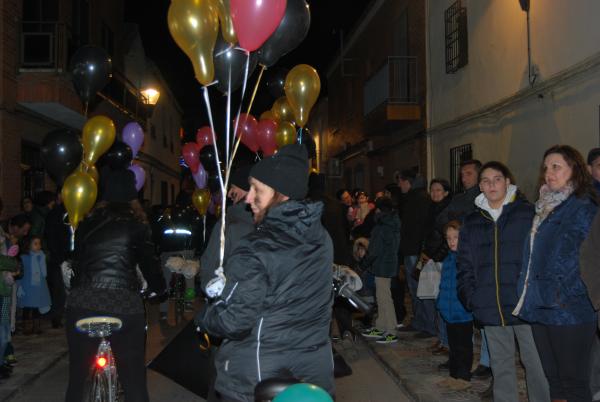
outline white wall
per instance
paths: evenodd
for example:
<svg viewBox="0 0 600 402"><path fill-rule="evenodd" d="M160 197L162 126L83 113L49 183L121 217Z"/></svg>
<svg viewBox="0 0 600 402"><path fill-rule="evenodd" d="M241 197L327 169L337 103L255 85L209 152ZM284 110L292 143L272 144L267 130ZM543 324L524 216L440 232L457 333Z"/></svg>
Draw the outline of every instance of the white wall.
<svg viewBox="0 0 600 402"><path fill-rule="evenodd" d="M600 25L595 22L600 13L600 2L593 0L537 0L531 2L531 44L533 61L540 73L533 90L528 91L526 17L517 0L466 0L469 41L469 64L454 74L445 74L443 12L453 1L429 1L429 83L429 127L431 134L434 176L449 177L449 148L472 143L474 157L483 161L498 160L507 163L517 177L517 181L530 199L534 199L539 164L544 150L557 143L571 144L586 156L588 149L599 145L600 67L592 62L589 68L581 68L576 75L569 77L564 73L586 60L600 60ZM483 114L475 114L471 120L464 117L508 99L503 106ZM554 76L564 80L547 80ZM513 96L520 91L526 96Z"/></svg>

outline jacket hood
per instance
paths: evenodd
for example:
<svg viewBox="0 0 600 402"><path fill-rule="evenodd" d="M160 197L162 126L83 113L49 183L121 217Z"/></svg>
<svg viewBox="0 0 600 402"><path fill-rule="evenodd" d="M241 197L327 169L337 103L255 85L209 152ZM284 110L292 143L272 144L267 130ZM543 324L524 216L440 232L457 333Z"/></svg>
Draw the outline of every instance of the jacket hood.
<svg viewBox="0 0 600 402"><path fill-rule="evenodd" d="M310 236L310 232L317 233L314 228L321 228L321 217L323 209L323 203L319 202L288 200L270 209L259 227L268 226L273 226L288 233L293 236L304 238Z"/></svg>
<svg viewBox="0 0 600 402"><path fill-rule="evenodd" d="M375 222L382 225L393 227L399 227L400 223L400 221L398 215L395 211L390 211L392 212L382 212L376 213L375 218Z"/></svg>
<svg viewBox="0 0 600 402"><path fill-rule="evenodd" d="M501 214L503 208L495 209L491 208L486 197L484 193L480 193L475 199L475 205L479 208L487 212L496 220ZM503 202L502 207L512 202L516 199L517 195L517 185L510 184L507 189L507 193Z"/></svg>

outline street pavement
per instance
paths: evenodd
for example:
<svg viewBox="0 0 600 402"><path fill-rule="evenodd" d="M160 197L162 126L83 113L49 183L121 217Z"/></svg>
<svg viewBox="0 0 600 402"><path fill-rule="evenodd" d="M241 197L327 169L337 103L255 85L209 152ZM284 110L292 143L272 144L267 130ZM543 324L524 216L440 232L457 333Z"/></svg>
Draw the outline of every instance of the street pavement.
<svg viewBox="0 0 600 402"><path fill-rule="evenodd" d="M8 379L0 381L0 402L30 402L34 401L55 402L63 402L68 375L67 345L63 329L50 329L48 323L44 323L44 334L35 336L18 335L13 338L18 362L14 369L14 374ZM379 359L372 345L360 340L354 343L337 343L336 348L352 368L352 375L336 379L337 401L352 402L383 402L387 401L406 402L413 400L401 384L401 380L390 374L394 373ZM152 370L148 370L148 384L151 402L203 402L204 400ZM165 321L158 321L158 311L152 308L149 312L149 330L147 354L147 361L152 360L184 326L186 322L181 322L176 326L168 326ZM185 317L191 319L191 313Z"/></svg>

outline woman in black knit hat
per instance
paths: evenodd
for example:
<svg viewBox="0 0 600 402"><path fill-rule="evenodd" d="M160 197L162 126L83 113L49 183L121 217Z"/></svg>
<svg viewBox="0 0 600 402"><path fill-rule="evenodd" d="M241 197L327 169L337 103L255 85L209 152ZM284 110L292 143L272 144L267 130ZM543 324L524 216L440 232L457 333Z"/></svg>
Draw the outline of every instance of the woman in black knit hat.
<svg viewBox="0 0 600 402"><path fill-rule="evenodd" d="M304 146L295 144L283 147L276 155L262 160L250 170L250 189L246 199L254 215L256 229L240 241L224 267L226 282L221 296L198 315L197 322L201 329L224 340L217 353L215 364L217 372L215 387L223 401L254 401L254 388L258 382L275 377L295 377L303 381L318 385L334 395L333 363L329 332L332 303L332 277L333 249L330 237L321 224L322 203L303 200L306 194L309 174L307 153Z"/></svg>

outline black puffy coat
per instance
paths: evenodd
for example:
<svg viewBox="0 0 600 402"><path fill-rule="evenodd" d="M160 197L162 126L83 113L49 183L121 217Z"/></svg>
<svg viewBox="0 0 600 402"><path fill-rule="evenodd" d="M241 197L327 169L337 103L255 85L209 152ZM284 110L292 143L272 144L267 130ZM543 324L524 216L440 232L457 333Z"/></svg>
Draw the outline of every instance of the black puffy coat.
<svg viewBox="0 0 600 402"><path fill-rule="evenodd" d="M459 237L457 265L457 284L459 298L468 311L473 311L474 319L483 325L499 326L519 324L523 322L511 314L518 301L517 285L520 273L526 238L530 230L534 214L534 207L524 199L518 197L516 200L504 206L501 214L496 223L487 212L478 208L466 216Z"/></svg>
<svg viewBox="0 0 600 402"><path fill-rule="evenodd" d="M322 204L303 201L288 201L271 208L254 232L243 238L230 256L225 266L226 284L221 297L198 314L197 323L202 329L224 339L218 350L215 362L217 374L215 389L225 395L252 402L255 385L262 380L283 375L290 375L320 386L333 393L333 370L329 331L333 297L332 288L333 249L331 239L321 223Z"/></svg>
<svg viewBox="0 0 600 402"><path fill-rule="evenodd" d="M424 188L414 188L405 194L400 218L401 222L401 231L400 250L403 256L408 256L419 255L422 249L423 243L426 233L426 227L427 217L431 200Z"/></svg>
<svg viewBox="0 0 600 402"><path fill-rule="evenodd" d="M439 202L431 202L426 222L426 234L423 249L423 253L433 260L437 262L443 261L448 253L447 243L443 231L445 224L443 211L447 208L452 198L448 196Z"/></svg>
<svg viewBox="0 0 600 402"><path fill-rule="evenodd" d="M148 226L136 219L129 205L114 203L95 210L92 214L82 221L76 231L73 270L75 275L71 288L80 288L140 290L140 285L135 269L138 264L143 275L148 284L148 290L162 295L166 288L165 282L151 237L151 232Z"/></svg>

